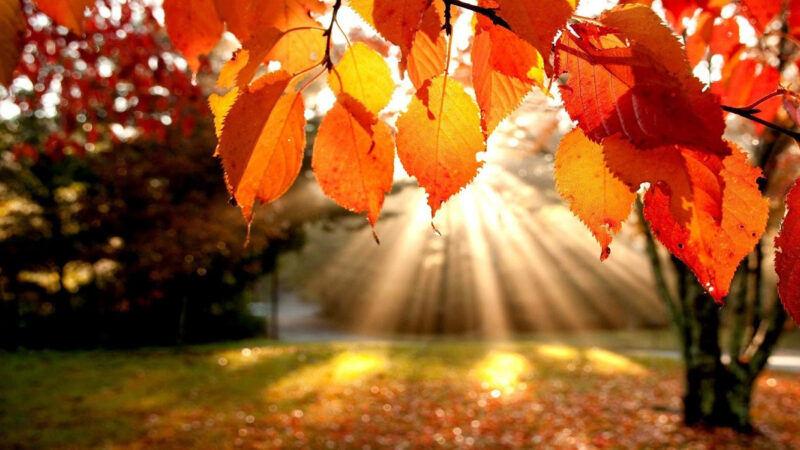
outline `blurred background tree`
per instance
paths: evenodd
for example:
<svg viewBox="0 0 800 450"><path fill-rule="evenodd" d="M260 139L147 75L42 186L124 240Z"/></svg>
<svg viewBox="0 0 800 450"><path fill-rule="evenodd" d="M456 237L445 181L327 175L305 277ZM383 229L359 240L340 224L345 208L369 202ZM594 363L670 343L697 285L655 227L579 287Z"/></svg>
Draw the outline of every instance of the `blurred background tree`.
<svg viewBox="0 0 800 450"><path fill-rule="evenodd" d="M2 341L5 347L123 346L191 342L247 337L263 330L263 322L248 314L244 292L249 282L273 268L277 251L296 234L270 213L253 223L250 244L244 248L247 230L236 208L230 207L218 161L212 157L216 140L201 81L193 80L156 21L157 12L143 2L100 2L82 37L56 26L26 1L27 43L14 81L8 90L0 92L0 227L0 297L2 301Z"/></svg>

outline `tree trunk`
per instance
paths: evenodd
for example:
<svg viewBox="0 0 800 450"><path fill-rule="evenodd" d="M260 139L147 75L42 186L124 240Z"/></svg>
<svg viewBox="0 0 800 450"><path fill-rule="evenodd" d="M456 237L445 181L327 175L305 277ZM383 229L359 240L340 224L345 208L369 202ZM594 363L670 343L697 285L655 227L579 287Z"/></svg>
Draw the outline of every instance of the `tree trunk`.
<svg viewBox="0 0 800 450"><path fill-rule="evenodd" d="M770 309L763 309L761 298L763 279L761 275L763 258L759 244L755 253L743 263L734 281L738 285L728 298L728 305L723 308L704 292L691 271L679 260L672 258L670 271L675 275L671 279L665 276L667 267L660 257L653 236L646 230L647 248L658 292L667 307L671 321L679 337L685 369L684 420L686 424L710 427L727 427L744 432L752 431L749 414L754 381L765 366L782 330L787 314L777 301ZM731 321L728 354L724 362L720 337L722 330L721 318L723 311L730 315ZM637 203L642 223L641 203Z"/></svg>
<svg viewBox="0 0 800 450"><path fill-rule="evenodd" d="M710 427L727 427L746 432L751 430L749 414L753 384L753 380L746 368L737 359L723 364L719 340L719 316L718 307L710 297L704 293L697 293L692 300L694 307L690 309L686 322L685 337L688 338L684 350L684 358L686 365L684 405L684 420L687 425L700 425Z"/></svg>

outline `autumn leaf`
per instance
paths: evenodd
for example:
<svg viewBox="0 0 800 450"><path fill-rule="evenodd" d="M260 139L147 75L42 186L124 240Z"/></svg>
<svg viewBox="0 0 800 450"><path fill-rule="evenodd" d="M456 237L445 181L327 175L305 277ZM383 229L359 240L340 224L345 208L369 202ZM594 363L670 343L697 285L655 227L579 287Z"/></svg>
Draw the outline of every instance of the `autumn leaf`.
<svg viewBox="0 0 800 450"><path fill-rule="evenodd" d="M442 22L439 10L440 2L431 2L421 18L419 30L415 33L407 59L406 69L409 79L417 90L422 86L424 82L445 72L446 67L448 44L442 26Z"/></svg>
<svg viewBox="0 0 800 450"><path fill-rule="evenodd" d="M443 34L437 35L434 41L426 32L418 31L415 36L407 61L407 74L414 87L418 89L424 84L424 82L444 73L446 67L447 47L447 41Z"/></svg>
<svg viewBox="0 0 800 450"><path fill-rule="evenodd" d="M402 1L392 0L349 0L350 7L354 10L383 37L400 48L401 52L400 71L404 71L406 67L406 62L414 40L416 32L420 29L423 15L430 4L432 0L406 0Z"/></svg>
<svg viewBox="0 0 800 450"><path fill-rule="evenodd" d="M328 83L331 89L337 96L343 92L359 102L371 113L376 116L390 102L395 85L391 75L391 71L383 57L364 43L356 42L344 54L334 69L328 76Z"/></svg>
<svg viewBox="0 0 800 450"><path fill-rule="evenodd" d="M417 179L428 195L428 200L433 216L444 201L456 193L473 179L482 163L476 160L476 154L485 150L485 144L480 127L479 111L473 99L467 95L460 83L444 76L437 76L416 92L409 105L407 111L398 118L396 139L398 155L406 171Z"/></svg>
<svg viewBox="0 0 800 450"><path fill-rule="evenodd" d="M572 14L577 2L576 0L496 0L497 6L497 15L504 19L518 36L532 45L542 56L545 70L548 74L552 73L553 66L550 61L552 53L552 45L558 31L563 28Z"/></svg>
<svg viewBox="0 0 800 450"><path fill-rule="evenodd" d="M40 11L44 13L54 20L54 22L67 28L74 33L80 35L84 33L85 14L86 9L94 6L95 0L35 0L36 5Z"/></svg>
<svg viewBox="0 0 800 450"><path fill-rule="evenodd" d="M223 89L228 89L234 86L243 87L250 83L267 56L275 46L284 36L285 33L273 27L269 27L261 30L251 38L244 42L242 48L237 51L230 60L225 63L220 71L217 82L217 87Z"/></svg>
<svg viewBox="0 0 800 450"><path fill-rule="evenodd" d="M730 150L721 137L725 127L721 109L711 94L703 90L703 85L693 77L680 42L649 8L639 5L628 5L607 11L600 19L607 27L584 23L573 25L576 34L564 33L557 47L561 68L568 73L568 80L560 88L566 110L588 137L596 142L617 134L623 135L639 148L650 148L672 144L691 146L709 152L724 154Z"/></svg>
<svg viewBox="0 0 800 450"><path fill-rule="evenodd" d="M787 213L775 242L776 253L775 258L775 268L779 278L778 285L779 296L784 307L795 322L800 324L800 186L797 180L786 198Z"/></svg>
<svg viewBox="0 0 800 450"><path fill-rule="evenodd" d="M780 77L777 68L754 59L743 59L731 60L724 68L722 79L712 85L711 92L719 96L721 103L731 106L744 107L761 99L779 88ZM758 117L770 121L775 117L780 106L780 100L776 98L759 104L756 108L759 110ZM762 124L754 123L756 131L759 135L764 128Z"/></svg>
<svg viewBox="0 0 800 450"><path fill-rule="evenodd" d="M484 132L487 137L505 117L518 107L527 93L535 86L543 87L545 75L543 67L544 61L535 48L504 27L496 25L484 17L478 17L471 56L473 64L472 77L477 101L481 111L481 124Z"/></svg>
<svg viewBox="0 0 800 450"><path fill-rule="evenodd" d="M0 0L0 85L8 86L13 78L13 72L18 63L24 42L25 22L20 6L19 0Z"/></svg>
<svg viewBox="0 0 800 450"><path fill-rule="evenodd" d="M717 16L708 12L704 12L698 17L696 31L686 39L686 52L691 67L695 66L708 55L722 55L725 65L734 54L744 45L740 43L738 23L735 18L728 18L716 23Z"/></svg>
<svg viewBox="0 0 800 450"><path fill-rule="evenodd" d="M761 171L747 163L745 154L731 142L731 153L725 157L680 147L670 146L646 150L637 149L621 137L612 137L603 142L603 147L606 163L613 173L633 189L647 181L651 186L645 196L644 213L656 237L674 255L685 263L695 274L700 283L718 303L727 295L732 278L739 263L753 248L764 232L768 216L768 203L761 195L756 181L761 175Z"/></svg>
<svg viewBox="0 0 800 450"><path fill-rule="evenodd" d="M720 7L729 0L662 0L662 5L664 9L666 18L676 32L680 33L684 31L683 19L692 17L699 8L704 12L711 12L718 16ZM653 4L650 0L646 2L634 0L629 0L624 3L644 3Z"/></svg>
<svg viewBox="0 0 800 450"><path fill-rule="evenodd" d="M782 104L786 112L789 116L796 124L800 124L800 100L796 94L791 92L786 92L783 96L782 100Z"/></svg>
<svg viewBox="0 0 800 450"><path fill-rule="evenodd" d="M270 202L280 197L292 184L298 175L302 162L305 143L305 122L302 95L292 92L283 93L292 78L287 72L279 71L260 78L240 93L225 117L218 145L218 153L222 160L229 191L240 206L247 221L252 220L252 209L256 198L262 202Z"/></svg>
<svg viewBox="0 0 800 450"><path fill-rule="evenodd" d="M741 0L740 4L741 12L749 19L755 30L758 34L762 34L766 30L768 26L778 15L782 11L783 2L779 0Z"/></svg>
<svg viewBox="0 0 800 450"><path fill-rule="evenodd" d="M209 108L214 116L215 133L218 139L221 134L225 119L229 111L238 97L239 91L239 87L235 87L225 94L221 95L214 93L210 95L208 100L209 104Z"/></svg>
<svg viewBox="0 0 800 450"><path fill-rule="evenodd" d="M572 211L589 229L601 245L600 259L605 260L610 254L609 246L613 235L619 232L623 221L629 216L632 205L636 197L635 190L617 178L606 166L601 145L593 142L586 137L580 129L576 128L562 138L556 154L554 175L558 192L569 204Z"/></svg>
<svg viewBox="0 0 800 450"><path fill-rule="evenodd" d="M262 59L266 61L281 62L281 69L294 73L305 69L320 62L325 52L325 38L320 24L311 14L323 14L327 8L325 4L317 0L214 0L220 18L226 22L228 28L242 43L258 37L266 28L275 28L286 33Z"/></svg>
<svg viewBox="0 0 800 450"><path fill-rule="evenodd" d="M344 98L334 105L321 122L314 144L312 166L317 179L324 193L343 207L355 212L366 211L369 222L374 226L380 213L385 194L391 191L394 167L394 144L391 131L385 123L376 120L373 115L353 99Z"/></svg>
<svg viewBox="0 0 800 450"><path fill-rule="evenodd" d="M223 23L215 13L214 0L165 0L163 5L167 32L175 48L179 50L186 60L191 70L196 73L199 68L200 64L199 56L208 54L218 42L224 30Z"/></svg>

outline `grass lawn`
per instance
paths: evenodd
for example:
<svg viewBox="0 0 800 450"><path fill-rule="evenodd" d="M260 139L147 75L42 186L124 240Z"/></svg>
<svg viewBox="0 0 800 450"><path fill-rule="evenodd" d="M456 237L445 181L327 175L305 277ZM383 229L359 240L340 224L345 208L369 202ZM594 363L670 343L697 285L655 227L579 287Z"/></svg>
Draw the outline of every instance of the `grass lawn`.
<svg viewBox="0 0 800 450"><path fill-rule="evenodd" d="M758 433L746 438L725 430L710 432L682 427L680 420L681 371L679 362L656 359L630 359L603 349L528 341L503 344L448 342L424 343L338 343L291 345L255 341L171 350L0 353L0 448L188 448L425 448L433 446L449 448L622 447L800 448L800 375L768 372L759 379L752 412Z"/></svg>

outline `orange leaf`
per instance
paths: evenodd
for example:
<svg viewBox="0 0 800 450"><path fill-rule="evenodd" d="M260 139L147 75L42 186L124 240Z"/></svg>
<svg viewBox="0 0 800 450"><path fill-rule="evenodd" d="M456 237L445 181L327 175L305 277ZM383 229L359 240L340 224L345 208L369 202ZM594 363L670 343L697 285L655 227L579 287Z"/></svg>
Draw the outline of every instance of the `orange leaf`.
<svg viewBox="0 0 800 450"><path fill-rule="evenodd" d="M568 82L560 87L565 107L589 138L597 142L616 134L622 134L639 148L650 148L671 144L692 146L711 152L723 154L730 150L721 137L725 127L721 109L711 94L703 91L703 86L692 74L679 41L649 8L639 5L627 5L609 11L600 18L609 28L583 23L572 26L578 36L565 32L557 48L562 67L569 75Z"/></svg>
<svg viewBox="0 0 800 450"><path fill-rule="evenodd" d="M578 127L562 138L555 159L555 171L556 189L563 198L569 202L572 211L590 230L602 247L600 259L605 260L610 254L609 246L613 235L619 231L623 222L629 215L636 196L635 191L612 174L605 164L602 147L588 139Z"/></svg>
<svg viewBox="0 0 800 450"><path fill-rule="evenodd" d="M194 73L198 70L200 65L199 56L208 54L214 47L221 37L224 27L222 22L215 12L213 0L165 0L163 5L167 32L176 49L180 51L185 58L190 68Z"/></svg>
<svg viewBox="0 0 800 450"><path fill-rule="evenodd" d="M84 33L85 16L84 15L86 9L94 6L95 0L35 0L36 5L40 11L44 13L54 20L57 24L65 27L74 33L80 35Z"/></svg>
<svg viewBox="0 0 800 450"><path fill-rule="evenodd" d="M19 0L0 0L0 85L8 86L13 78L13 72L18 63L23 45L24 45L25 21L20 6Z"/></svg>
<svg viewBox="0 0 800 450"><path fill-rule="evenodd" d="M479 16L471 56L473 64L472 76L477 101L481 111L481 124L485 134L490 135L497 125L518 106L534 85L543 86L544 80L543 61L536 49L505 28L494 25L487 19Z"/></svg>
<svg viewBox="0 0 800 450"><path fill-rule="evenodd" d="M270 202L280 197L291 185L297 176L301 167L305 142L305 124L303 100L301 94L289 92L281 96L292 78L288 73L281 71L261 77L239 95L225 118L218 144L218 153L222 159L229 191L240 206L246 220L252 221L252 208L255 201Z"/></svg>
<svg viewBox="0 0 800 450"><path fill-rule="evenodd" d="M315 140L312 161L313 170L324 193L343 207L355 212L367 211L367 219L374 226L380 213L385 194L391 191L393 176L394 154L394 144L390 129L385 123L378 121L361 105L353 105L354 100L348 99L350 104L346 107L338 101L322 120Z"/></svg>
<svg viewBox="0 0 800 450"><path fill-rule="evenodd" d="M228 89L235 85L241 87L250 83L264 60L270 52L283 37L285 33L273 27L261 29L256 35L245 41L242 48L235 53L231 59L224 64L220 71L217 83L217 88Z"/></svg>
<svg viewBox="0 0 800 450"><path fill-rule="evenodd" d="M432 0L350 0L349 5L370 25L387 40L400 47L401 53L400 69L402 73L405 69L407 60L416 32L420 29L423 15L430 4Z"/></svg>
<svg viewBox="0 0 800 450"><path fill-rule="evenodd" d="M424 82L436 76L444 73L446 67L447 47L447 41L443 34L437 35L434 42L428 34L422 31L418 31L415 36L407 61L407 74L414 87L418 89L422 86Z"/></svg>
<svg viewBox="0 0 800 450"><path fill-rule="evenodd" d="M731 280L740 261L751 252L765 230L768 214L768 203L761 195L756 181L761 175L761 171L749 165L742 150L730 143L731 155L722 156L671 146L640 151L622 138L613 137L606 140L603 145L606 162L612 172L634 189L644 182L649 182L651 186L646 195L644 213L655 235L671 253L683 261L695 274L699 281L716 301L721 302L728 292Z"/></svg>
<svg viewBox="0 0 800 450"><path fill-rule="evenodd" d="M459 83L444 76L437 76L420 88L411 101L406 112L399 117L397 123L397 147L398 155L406 171L415 177L428 194L428 202L434 215L444 201L456 193L473 179L482 163L476 160L476 154L485 150L485 143L481 132L478 108Z"/></svg>
<svg viewBox="0 0 800 450"><path fill-rule="evenodd" d="M243 43L258 36L264 29L273 28L286 32L295 28L271 47L269 54L261 58L267 61L276 61L281 63L281 68L291 73L305 69L319 62L324 54L326 41L320 29L295 29L298 28L322 28L321 24L311 16L311 13L323 14L327 6L317 0L214 0L219 15L227 24L229 29Z"/></svg>
<svg viewBox="0 0 800 450"><path fill-rule="evenodd" d="M787 213L783 221L780 232L776 238L775 243L776 252L775 259L775 268L779 277L778 286L778 293L784 307L795 322L800 324L800 186L797 181L787 196L786 201Z"/></svg>
<svg viewBox="0 0 800 450"><path fill-rule="evenodd" d="M383 57L364 43L356 42L346 51L332 73L328 74L328 83L332 91L338 96L343 92L361 103L372 114L376 115L390 102L395 85L391 77L391 71Z"/></svg>
<svg viewBox="0 0 800 450"><path fill-rule="evenodd" d="M408 56L406 69L410 80L416 89L420 88L425 81L444 73L446 66L448 44L442 29L442 23L439 10L440 2L432 2L423 14L420 24L420 28L415 34Z"/></svg>
<svg viewBox="0 0 800 450"><path fill-rule="evenodd" d="M553 67L550 62L553 41L558 31L565 27L567 21L573 13L576 1L572 0L495 0L498 6L496 13L509 24L511 29L521 38L530 43L542 56L546 72L551 75Z"/></svg>

